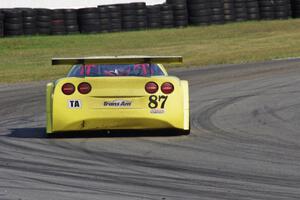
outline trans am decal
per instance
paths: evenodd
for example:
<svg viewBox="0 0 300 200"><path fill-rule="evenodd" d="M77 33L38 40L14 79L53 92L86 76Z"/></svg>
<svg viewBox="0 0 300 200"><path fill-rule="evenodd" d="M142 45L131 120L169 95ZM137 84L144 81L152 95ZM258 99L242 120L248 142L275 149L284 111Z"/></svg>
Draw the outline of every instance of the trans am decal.
<svg viewBox="0 0 300 200"><path fill-rule="evenodd" d="M131 107L132 103L131 101L127 100L115 100L111 101L104 101L103 106L106 107Z"/></svg>

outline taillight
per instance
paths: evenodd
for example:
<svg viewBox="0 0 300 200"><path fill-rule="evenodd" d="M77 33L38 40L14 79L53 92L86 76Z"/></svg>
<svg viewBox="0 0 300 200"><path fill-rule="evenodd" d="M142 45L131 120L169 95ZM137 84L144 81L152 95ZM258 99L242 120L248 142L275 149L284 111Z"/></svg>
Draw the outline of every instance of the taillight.
<svg viewBox="0 0 300 200"><path fill-rule="evenodd" d="M174 90L174 88L173 84L169 82L164 82L166 83L163 83L161 87L161 91L165 94L169 94L173 92Z"/></svg>
<svg viewBox="0 0 300 200"><path fill-rule="evenodd" d="M157 92L159 87L158 86L155 82L148 82L145 86L146 93L147 92L151 94L156 93Z"/></svg>
<svg viewBox="0 0 300 200"><path fill-rule="evenodd" d="M78 91L82 94L88 94L91 90L92 89L90 84L86 82L82 82L84 83L80 83L78 86Z"/></svg>
<svg viewBox="0 0 300 200"><path fill-rule="evenodd" d="M66 95L70 95L74 93L75 91L75 86L71 83L65 83L62 87L62 92Z"/></svg>

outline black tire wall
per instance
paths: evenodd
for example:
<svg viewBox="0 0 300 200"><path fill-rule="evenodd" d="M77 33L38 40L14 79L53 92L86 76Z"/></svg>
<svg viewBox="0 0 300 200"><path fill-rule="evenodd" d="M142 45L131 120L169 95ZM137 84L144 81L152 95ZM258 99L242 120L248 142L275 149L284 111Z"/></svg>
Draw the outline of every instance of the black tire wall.
<svg viewBox="0 0 300 200"><path fill-rule="evenodd" d="M137 16L136 4L134 3L129 3L125 4L119 4L121 5L122 21L122 30L127 31L137 30Z"/></svg>
<svg viewBox="0 0 300 200"><path fill-rule="evenodd" d="M113 32L118 32L122 30L122 13L121 6L119 5L109 5L107 6L110 14L111 23L111 27L110 31Z"/></svg>
<svg viewBox="0 0 300 200"><path fill-rule="evenodd" d="M23 21L23 27L24 35L36 35L37 33L37 23L36 18L37 20L37 14L36 10L29 8L21 8L19 9L22 13Z"/></svg>
<svg viewBox="0 0 300 200"><path fill-rule="evenodd" d="M78 16L80 31L82 33L100 33L101 31L101 25L99 13L98 8L94 7L89 7L91 8L84 8L78 9Z"/></svg>
<svg viewBox="0 0 300 200"><path fill-rule="evenodd" d="M4 35L7 36L17 36L22 35L24 34L23 27L23 18L22 11L17 9L13 9L9 10L4 10L4 17L5 15L4 22Z"/></svg>
<svg viewBox="0 0 300 200"><path fill-rule="evenodd" d="M153 29L161 28L161 11L160 9L161 5L150 5L152 6L147 6L147 20L148 28L152 29L155 28Z"/></svg>
<svg viewBox="0 0 300 200"><path fill-rule="evenodd" d="M106 32L110 32L111 28L111 21L109 8L106 6L98 6L99 17L100 23L100 32L104 33Z"/></svg>
<svg viewBox="0 0 300 200"><path fill-rule="evenodd" d="M0 10L0 37L3 37L4 35L4 15Z"/></svg>
<svg viewBox="0 0 300 200"><path fill-rule="evenodd" d="M224 6L223 4L224 12L224 21L227 22L232 22L236 21L235 6L235 0L224 0Z"/></svg>
<svg viewBox="0 0 300 200"><path fill-rule="evenodd" d="M206 0L187 0L189 17L189 24L194 25L209 25L211 22L211 14L212 16L210 1Z"/></svg>
<svg viewBox="0 0 300 200"><path fill-rule="evenodd" d="M290 0L274 0L274 14L275 19L287 19L291 17L291 4Z"/></svg>
<svg viewBox="0 0 300 200"><path fill-rule="evenodd" d="M78 34L79 32L78 18L77 11L76 9L64 9L64 18L65 30L67 34Z"/></svg>
<svg viewBox="0 0 300 200"><path fill-rule="evenodd" d="M174 26L174 17L172 5L168 4L162 4L160 8L161 25L162 28L173 28Z"/></svg>
<svg viewBox="0 0 300 200"><path fill-rule="evenodd" d="M300 0L291 0L291 6L292 16L295 18L299 18L300 16Z"/></svg>
<svg viewBox="0 0 300 200"><path fill-rule="evenodd" d="M147 5L143 2L137 2L121 4L103 5L96 7L91 7L76 9L55 9L35 8L37 9L28 8L0 9L0 37L7 36L34 35L57 35L87 33L101 33L164 28L185 27L189 25L198 26L202 25L221 24L233 22L239 22L251 20L266 20L296 18L300 17L300 0L166 0L165 4Z"/></svg>
<svg viewBox="0 0 300 200"><path fill-rule="evenodd" d="M223 24L225 23L224 10L224 0L211 0L211 23L214 24Z"/></svg>
<svg viewBox="0 0 300 200"><path fill-rule="evenodd" d="M37 13L36 24L37 22L37 33L40 35L50 35L52 32L52 10L48 9L40 8L42 9L35 9Z"/></svg>
<svg viewBox="0 0 300 200"><path fill-rule="evenodd" d="M167 0L166 3L170 5L172 5L173 10L174 24L175 27L184 27L188 26L188 16L187 1L185 0Z"/></svg>
<svg viewBox="0 0 300 200"><path fill-rule="evenodd" d="M235 0L235 7L236 21L240 22L243 21L247 21L248 17L247 4L247 0Z"/></svg>
<svg viewBox="0 0 300 200"><path fill-rule="evenodd" d="M259 4L258 0L248 0L247 3L247 10L248 20L258 20L260 19Z"/></svg>
<svg viewBox="0 0 300 200"><path fill-rule="evenodd" d="M52 27L51 31L52 35L64 35L66 34L65 23L64 10L62 9L54 9L53 11L52 9L52 14L51 27Z"/></svg>
<svg viewBox="0 0 300 200"><path fill-rule="evenodd" d="M137 2L139 3L134 3L136 10L136 23L137 23L136 25L138 30L142 30L147 28L148 27L147 12L147 8L146 3L142 2Z"/></svg>

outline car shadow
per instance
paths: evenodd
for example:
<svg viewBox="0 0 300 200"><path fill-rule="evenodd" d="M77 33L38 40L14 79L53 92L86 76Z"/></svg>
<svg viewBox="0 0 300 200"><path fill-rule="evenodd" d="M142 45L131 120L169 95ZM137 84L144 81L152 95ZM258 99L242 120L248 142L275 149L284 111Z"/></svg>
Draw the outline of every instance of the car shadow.
<svg viewBox="0 0 300 200"><path fill-rule="evenodd" d="M120 138L127 137L125 138L132 137L164 137L181 136L176 131L172 130L164 129L166 130L124 130L102 131L83 131L77 132L79 131L57 133L49 135L46 134L46 129L42 127L37 127L39 128L16 128L10 129L10 134L6 135L7 137L22 138L43 138L47 139L58 138Z"/></svg>

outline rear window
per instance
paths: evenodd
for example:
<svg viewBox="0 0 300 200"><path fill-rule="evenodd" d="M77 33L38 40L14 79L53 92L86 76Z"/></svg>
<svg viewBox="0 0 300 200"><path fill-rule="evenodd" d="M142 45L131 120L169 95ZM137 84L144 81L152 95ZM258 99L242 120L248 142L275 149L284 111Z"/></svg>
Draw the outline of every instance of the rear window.
<svg viewBox="0 0 300 200"><path fill-rule="evenodd" d="M163 76L164 74L163 72L157 64L110 64L106 65L100 64L90 64L88 65L74 65L70 72L69 71L68 77L81 77L85 76L90 77L97 77L118 76Z"/></svg>

